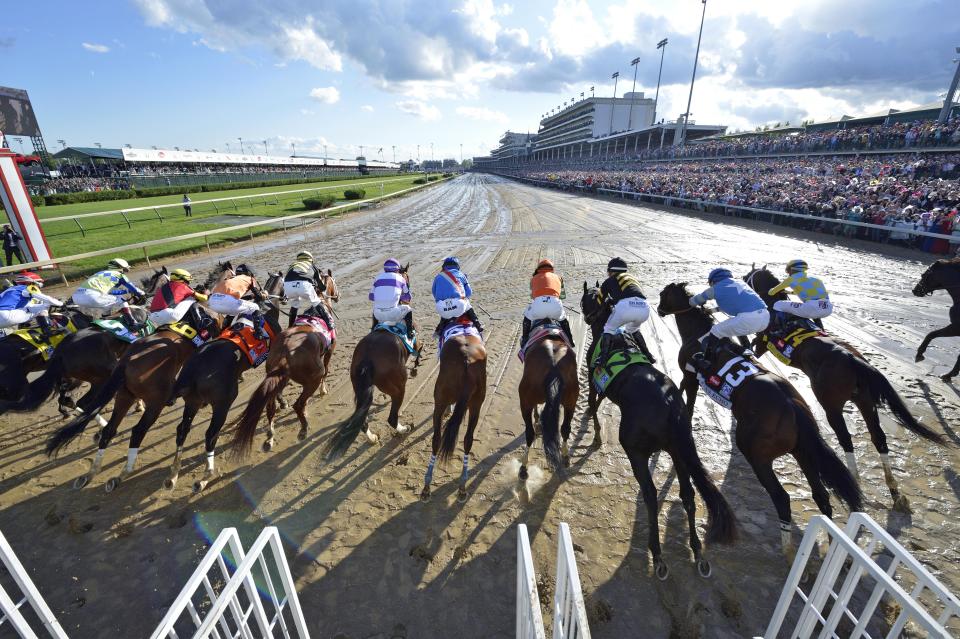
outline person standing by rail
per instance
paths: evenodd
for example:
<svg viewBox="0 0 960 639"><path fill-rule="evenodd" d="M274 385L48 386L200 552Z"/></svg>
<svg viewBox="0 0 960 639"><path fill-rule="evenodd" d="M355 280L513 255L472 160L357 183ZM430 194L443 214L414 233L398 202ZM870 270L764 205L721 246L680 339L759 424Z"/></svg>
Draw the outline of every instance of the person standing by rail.
<svg viewBox="0 0 960 639"><path fill-rule="evenodd" d="M2 228L2 242L5 255L5 260L6 266L13 266L12 257L17 256L18 263L22 264L26 262L22 253L19 243L23 238L13 230L10 224L4 224Z"/></svg>

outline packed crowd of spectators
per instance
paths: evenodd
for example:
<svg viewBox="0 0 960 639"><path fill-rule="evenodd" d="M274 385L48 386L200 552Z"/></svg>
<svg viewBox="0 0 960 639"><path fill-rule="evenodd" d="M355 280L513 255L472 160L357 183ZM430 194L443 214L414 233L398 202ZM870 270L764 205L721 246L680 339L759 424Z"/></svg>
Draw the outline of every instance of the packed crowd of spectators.
<svg viewBox="0 0 960 639"><path fill-rule="evenodd" d="M764 219L781 224L853 238L904 245L939 254L952 253L960 241L960 225L957 220L960 198L960 154L937 153L864 156L811 157L660 163L650 163L625 170L621 168L572 167L564 170L521 172L519 176L551 182L563 188L577 188L594 192L601 188L633 194L635 198L662 201L673 206L690 206L718 213ZM818 219L792 218L742 210L731 207L746 207L811 215ZM954 235L955 241L916 235L915 230ZM881 229L837 223L836 219L887 226ZM674 199L695 200L695 205Z"/></svg>

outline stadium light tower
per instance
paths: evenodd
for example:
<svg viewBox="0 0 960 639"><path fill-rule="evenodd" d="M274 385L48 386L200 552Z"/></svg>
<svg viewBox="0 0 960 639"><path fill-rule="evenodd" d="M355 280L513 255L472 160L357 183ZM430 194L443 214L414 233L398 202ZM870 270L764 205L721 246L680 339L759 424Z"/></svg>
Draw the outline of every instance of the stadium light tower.
<svg viewBox="0 0 960 639"><path fill-rule="evenodd" d="M681 135L681 145L686 145L687 130L690 113L690 109L698 61L700 47L705 16L705 12L707 0L701 0L703 7L697 47L695 55L695 60L688 99L688 103L684 119Z"/></svg>
<svg viewBox="0 0 960 639"><path fill-rule="evenodd" d="M326 160L327 156L327 145L325 144L323 145L324 151L324 157Z"/></svg>
<svg viewBox="0 0 960 639"><path fill-rule="evenodd" d="M240 146L241 154L244 154L245 152L243 147L242 138L240 137L236 138L238 139Z"/></svg>
<svg viewBox="0 0 960 639"><path fill-rule="evenodd" d="M617 71L612 74L611 78L615 80L613 96L613 100L611 104L610 129L609 133L612 134L613 130L613 124L615 105L616 94L619 72Z"/></svg>
<svg viewBox="0 0 960 639"><path fill-rule="evenodd" d="M263 143L265 151L265 155L268 155L267 141L263 139Z"/></svg>
<svg viewBox="0 0 960 639"><path fill-rule="evenodd" d="M938 123L944 123L948 118L952 108L954 95L960 82L960 60L955 59L953 62L957 65L952 81L945 97L941 111L938 117ZM960 47L955 48L956 53L960 54Z"/></svg>
<svg viewBox="0 0 960 639"><path fill-rule="evenodd" d="M295 143L291 142L291 145L293 153L293 157L296 157L296 152Z"/></svg>
<svg viewBox="0 0 960 639"><path fill-rule="evenodd" d="M662 71L665 52L666 45L668 44L668 39L666 37L657 44L657 49L661 49L661 56L656 93L655 97L653 117L653 122L656 123L656 115L658 104L659 91L662 75Z"/></svg>
<svg viewBox="0 0 960 639"><path fill-rule="evenodd" d="M634 72L633 83L631 94L635 93L635 88L637 75L638 65L641 57L635 57L631 62L631 66L635 67L634 68ZM628 131L632 130L632 113L635 97L636 96L632 94L630 103L628 119Z"/></svg>
<svg viewBox="0 0 960 639"><path fill-rule="evenodd" d="M230 153L231 151L230 147L230 143L228 142L226 142L225 145L227 149L227 152Z"/></svg>
<svg viewBox="0 0 960 639"><path fill-rule="evenodd" d="M132 147L129 143L124 144L124 147L130 149L128 148L132 148Z"/></svg>
<svg viewBox="0 0 960 639"><path fill-rule="evenodd" d="M64 139L58 139L57 142L61 144L62 148L66 149L66 143Z"/></svg>
<svg viewBox="0 0 960 639"><path fill-rule="evenodd" d="M98 142L94 142L95 146L97 146L97 148L102 148L102 144Z"/></svg>
<svg viewBox="0 0 960 639"><path fill-rule="evenodd" d="M460 150L460 162L462 166L463 158L463 154L462 143L459 144Z"/></svg>

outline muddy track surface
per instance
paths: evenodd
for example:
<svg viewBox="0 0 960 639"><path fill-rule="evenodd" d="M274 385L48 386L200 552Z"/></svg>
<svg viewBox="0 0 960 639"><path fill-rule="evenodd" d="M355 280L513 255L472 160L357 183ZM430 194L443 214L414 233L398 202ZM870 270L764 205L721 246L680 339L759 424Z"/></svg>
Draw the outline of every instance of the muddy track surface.
<svg viewBox="0 0 960 639"><path fill-rule="evenodd" d="M564 481L547 470L539 443L532 456L531 479L517 482L523 432L516 394L522 368L515 355L530 272L540 256L552 258L572 289L567 307L577 307L581 281L599 279L610 256L621 255L634 264L650 298L670 281L701 282L712 265L727 264L744 274L752 262L773 264L778 271L788 257L805 256L829 284L837 309L828 326L857 347L886 374L922 420L959 443L960 388L939 381L960 349L958 340L935 341L924 364L913 364L913 351L924 333L945 323L948 299L941 293L920 300L909 294L923 267L919 262L822 242L824 237L776 236L766 230L527 187L492 177L468 175L390 204L263 241L182 259L178 264L205 275L217 257L249 262L259 273L284 268L298 248L308 248L335 272L341 289L340 334L327 396L311 401L309 436L299 443L293 412L280 415L277 443L271 453L257 452L241 465L218 453L220 478L196 496L190 486L202 473L202 439L209 408L197 417L178 486L164 491L182 404L166 409L147 437L136 473L108 495L103 484L120 471L133 418L128 417L107 455L103 472L82 492L71 489L95 450L88 432L53 460L43 454L44 442L62 419L49 405L34 415L4 415L0 435L0 526L71 636L148 636L221 527L236 526L250 539L267 523L280 527L313 637L505 637L513 635L516 523L528 524L542 585L552 584L559 521L570 522L594 637L735 637L762 633L787 572L773 506L732 441L730 413L699 396L694 425L699 453L739 518L742 540L732 547L709 548L713 577L699 578L686 543L686 521L669 459L659 459L654 479L661 491L660 527L670 578L662 583L653 576L646 545L647 517L626 457L617 443L618 410L607 402L601 410L605 444L597 451L580 402L574 423L572 465ZM340 462L323 465L320 447L352 409L353 397L346 370L353 347L369 327L368 284L387 255L410 262L417 317L431 329L435 320L428 292L440 258L457 253L470 276L488 333L488 393L478 431L467 502L455 500L459 463L437 469L431 503L417 500L429 452L433 388L437 361L431 344L419 376L410 380L400 422L414 427L405 438L391 437L383 395L377 394L370 422L382 441L372 447L360 437ZM957 449L938 449L890 426L892 463L914 513L893 512L879 462L858 414L848 410L868 511L954 591L960 591L960 484ZM678 381L676 325L653 314L644 330L662 369ZM791 457L776 464L800 526L818 511ZM789 378L815 408L825 440L839 450L804 376L764 358L766 363ZM248 372L234 410L241 409L263 372ZM585 328L578 313L570 313L582 355ZM283 393L291 404L300 389L290 386ZM698 499L701 532L706 513ZM835 500L838 522L847 516Z"/></svg>

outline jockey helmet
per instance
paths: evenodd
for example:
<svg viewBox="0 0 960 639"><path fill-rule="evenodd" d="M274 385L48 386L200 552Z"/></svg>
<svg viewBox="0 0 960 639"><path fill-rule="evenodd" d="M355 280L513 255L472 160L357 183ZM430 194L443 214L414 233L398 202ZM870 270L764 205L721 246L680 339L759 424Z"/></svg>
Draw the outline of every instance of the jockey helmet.
<svg viewBox="0 0 960 639"><path fill-rule="evenodd" d="M442 267L444 269L450 268L460 270L460 263L457 257L453 256L449 256L444 259Z"/></svg>
<svg viewBox="0 0 960 639"><path fill-rule="evenodd" d="M254 277L253 271L245 264L239 264L234 271L235 275L246 275L252 277Z"/></svg>
<svg viewBox="0 0 960 639"><path fill-rule="evenodd" d="M122 270L120 271L126 272L130 270L130 266L128 262L121 258L112 258L107 264L108 267L116 268Z"/></svg>
<svg viewBox="0 0 960 639"><path fill-rule="evenodd" d="M543 259L539 261L539 262L534 272L539 272L542 270L548 270L553 271L555 267L552 261L548 259Z"/></svg>
<svg viewBox="0 0 960 639"><path fill-rule="evenodd" d="M192 276L189 272L184 269L177 268L170 272L169 276L170 280L175 281L180 281L188 283L192 280Z"/></svg>
<svg viewBox="0 0 960 639"><path fill-rule="evenodd" d="M788 262L786 266L786 271L789 275L795 272L802 272L807 270L808 266L804 260L800 259L795 259Z"/></svg>
<svg viewBox="0 0 960 639"><path fill-rule="evenodd" d="M732 279L732 272L728 269L720 267L722 268L716 268L711 271L708 276L708 284L713 285L722 280L727 279Z"/></svg>
<svg viewBox="0 0 960 639"><path fill-rule="evenodd" d="M42 287L44 283L42 277L37 274L32 272L25 271L17 274L14 278L14 283L17 285L35 285L39 287Z"/></svg>
<svg viewBox="0 0 960 639"><path fill-rule="evenodd" d="M607 272L626 272L628 268L627 264L625 260L619 257L615 257L609 261L607 268Z"/></svg>
<svg viewBox="0 0 960 639"><path fill-rule="evenodd" d="M310 252L306 251L300 251L296 256L296 260L306 260L312 262L314 261L314 257Z"/></svg>
<svg viewBox="0 0 960 639"><path fill-rule="evenodd" d="M401 268L399 261L394 258L389 258L384 262L383 266L384 272L399 272Z"/></svg>

